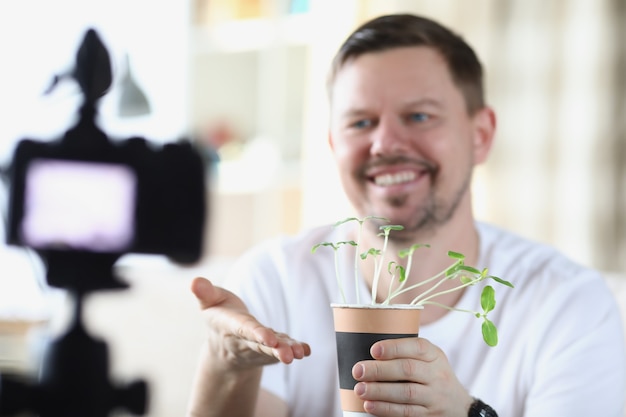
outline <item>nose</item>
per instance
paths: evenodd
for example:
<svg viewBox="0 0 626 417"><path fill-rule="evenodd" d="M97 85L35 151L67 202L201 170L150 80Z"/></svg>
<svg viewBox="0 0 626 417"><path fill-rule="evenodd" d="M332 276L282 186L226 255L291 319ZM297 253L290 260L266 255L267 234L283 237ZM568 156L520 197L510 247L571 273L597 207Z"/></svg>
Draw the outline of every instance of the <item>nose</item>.
<svg viewBox="0 0 626 417"><path fill-rule="evenodd" d="M395 155L403 153L408 150L410 143L410 138L406 128L398 118L392 117L381 117L376 127L371 134L371 142L370 153L374 156Z"/></svg>

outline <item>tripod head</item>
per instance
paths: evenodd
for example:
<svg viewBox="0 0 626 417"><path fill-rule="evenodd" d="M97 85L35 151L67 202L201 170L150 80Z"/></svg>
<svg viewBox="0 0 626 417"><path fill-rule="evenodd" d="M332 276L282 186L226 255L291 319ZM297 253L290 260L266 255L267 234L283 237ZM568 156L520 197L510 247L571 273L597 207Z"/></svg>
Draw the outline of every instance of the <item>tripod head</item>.
<svg viewBox="0 0 626 417"><path fill-rule="evenodd" d="M145 414L148 394L147 382L139 380L125 386L114 385L108 377L109 361L107 343L92 337L86 329L82 319L82 309L87 294L104 290L123 289L129 287L113 271L114 263L125 253L162 254L179 263L194 263L201 257L206 207L205 169L201 156L188 141L168 144L159 149L139 137L113 142L96 124L97 102L110 88L112 79L109 55L95 30L88 29L76 55L76 65L72 72L54 78L52 87L67 77L79 83L83 99L77 123L58 140L50 142L23 139L16 148L9 171L9 188L7 243L32 248L44 261L48 285L69 291L74 304L72 320L66 332L49 345L38 380L29 380L22 376L0 374L0 416L10 416L26 411L45 417L104 417L119 407L135 414Z"/></svg>

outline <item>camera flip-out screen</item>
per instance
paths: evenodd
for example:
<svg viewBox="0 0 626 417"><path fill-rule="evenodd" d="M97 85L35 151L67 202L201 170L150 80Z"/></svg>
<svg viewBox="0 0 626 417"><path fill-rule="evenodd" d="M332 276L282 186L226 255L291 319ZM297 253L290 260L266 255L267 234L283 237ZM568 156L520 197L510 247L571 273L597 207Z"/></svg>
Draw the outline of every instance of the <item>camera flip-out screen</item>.
<svg viewBox="0 0 626 417"><path fill-rule="evenodd" d="M29 161L25 178L24 211L20 231L22 241L28 246L38 249L79 250L94 252L126 252L130 247L134 238L137 189L137 180L135 172L128 166L122 164L39 158Z"/></svg>

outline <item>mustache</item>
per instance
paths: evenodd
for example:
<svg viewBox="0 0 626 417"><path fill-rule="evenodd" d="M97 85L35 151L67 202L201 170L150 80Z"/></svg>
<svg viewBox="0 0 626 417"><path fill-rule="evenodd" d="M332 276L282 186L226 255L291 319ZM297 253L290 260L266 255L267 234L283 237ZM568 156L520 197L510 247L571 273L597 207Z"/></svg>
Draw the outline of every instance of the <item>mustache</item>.
<svg viewBox="0 0 626 417"><path fill-rule="evenodd" d="M367 162L360 168L359 172L361 176L366 176L366 173L371 169L383 166L404 165L411 165L416 166L430 174L437 174L438 169L434 163L426 160L413 158L403 155L395 155L393 156L388 156L378 157Z"/></svg>

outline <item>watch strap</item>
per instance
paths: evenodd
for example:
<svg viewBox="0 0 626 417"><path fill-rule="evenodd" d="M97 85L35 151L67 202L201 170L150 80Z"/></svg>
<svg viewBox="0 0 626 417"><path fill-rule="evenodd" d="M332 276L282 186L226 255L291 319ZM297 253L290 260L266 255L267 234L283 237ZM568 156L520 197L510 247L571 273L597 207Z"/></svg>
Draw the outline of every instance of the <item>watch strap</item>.
<svg viewBox="0 0 626 417"><path fill-rule="evenodd" d="M469 409L468 417L499 417L494 409L477 398L475 398Z"/></svg>

